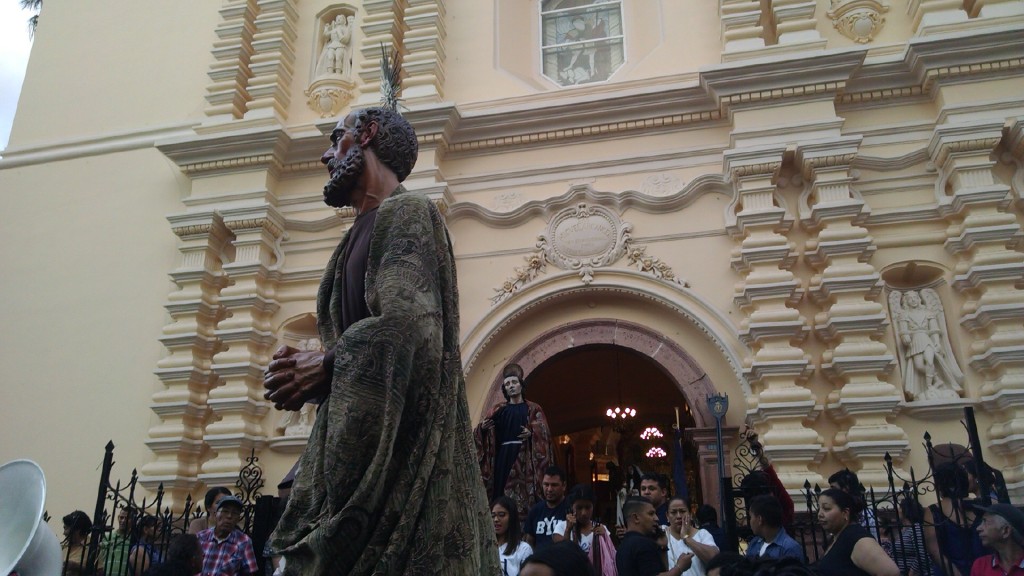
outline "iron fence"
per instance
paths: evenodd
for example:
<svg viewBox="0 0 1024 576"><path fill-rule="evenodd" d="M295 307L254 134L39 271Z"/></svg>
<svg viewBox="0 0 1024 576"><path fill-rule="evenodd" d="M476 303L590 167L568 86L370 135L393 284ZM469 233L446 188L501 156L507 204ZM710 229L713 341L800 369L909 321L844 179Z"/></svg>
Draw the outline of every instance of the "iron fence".
<svg viewBox="0 0 1024 576"><path fill-rule="evenodd" d="M904 476L893 464L893 458L887 453L882 462L887 478L887 487L881 492L859 486L859 494L853 494L863 503L864 509L859 520L896 562L902 574L954 574L954 566L962 575L970 571L968 562L982 552L975 531L980 518L974 507L999 502L1010 503L1002 474L985 464L972 407L965 407L963 423L967 438L966 445L950 443L934 444L928 431L923 436L923 446L927 455L928 469L919 477L912 467ZM734 541L749 541L752 534L747 524L747 501L760 493L770 493L770 487L749 480L765 472L755 435L744 433L734 455L734 473L730 501L735 508L731 519L736 527ZM809 562L816 562L824 553L831 539L817 519L818 500L823 488L805 481L801 497L794 503L797 509L793 522L785 527L791 536L802 544Z"/></svg>
<svg viewBox="0 0 1024 576"><path fill-rule="evenodd" d="M173 538L188 531L191 523L210 513L202 509L202 498L194 499L190 493L177 511L164 503L165 491L162 482L152 496L140 496L138 472L134 468L127 482L111 479L114 463L114 443L107 442L89 534L84 541L79 542L66 534L62 547L65 561L62 576L142 576L151 564L159 563ZM278 498L261 494L264 483L259 460L253 451L239 472L231 494L242 502L243 510L238 526L252 541L261 573L265 570L264 546L272 530L279 504Z"/></svg>

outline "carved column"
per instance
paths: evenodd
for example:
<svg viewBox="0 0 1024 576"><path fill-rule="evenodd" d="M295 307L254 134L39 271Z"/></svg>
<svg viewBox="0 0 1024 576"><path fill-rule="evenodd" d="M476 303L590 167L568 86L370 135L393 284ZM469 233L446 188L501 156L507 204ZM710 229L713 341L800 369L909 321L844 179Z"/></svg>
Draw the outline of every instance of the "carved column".
<svg viewBox="0 0 1024 576"><path fill-rule="evenodd" d="M916 35L925 35L933 31L938 32L948 31L944 26L967 21L967 14L964 10L964 0L910 0L908 11L912 18L913 29Z"/></svg>
<svg viewBox="0 0 1024 576"><path fill-rule="evenodd" d="M359 107L378 104L380 100L380 81L381 43L387 51L392 48L401 49L402 31L402 7L397 0L365 0L362 5L367 17L361 21L362 39L360 45L361 56L358 74L360 79L359 94L355 106Z"/></svg>
<svg viewBox="0 0 1024 576"><path fill-rule="evenodd" d="M252 74L249 67L252 54L252 44L253 36L256 31L255 19L257 11L256 0L226 0L220 11L222 21L216 31L218 38L213 45L212 53L215 60L210 66L208 76L211 81L207 88L206 98L208 105L205 111L207 116L229 120L242 118L246 110L247 102L252 99L248 92L248 81Z"/></svg>
<svg viewBox="0 0 1024 576"><path fill-rule="evenodd" d="M831 416L841 424L833 444L832 451L850 467L880 460L888 452L897 464L909 453L909 441L904 431L890 421L904 403L902 390L886 380L896 365L895 357L882 340L888 323L881 297L883 283L876 269L868 263L876 248L867 230L856 222L867 213L867 207L851 186L850 165L857 153L862 138L858 136L798 147L796 157L806 180L811 182L806 202L800 204L810 206L801 223L813 236L807 243L805 256L809 264L821 273L812 276L809 292L810 298L824 310L813 318L815 333L828 347L822 357L821 370L838 388L829 394L827 407ZM864 485L884 486L887 480L880 466L865 466L859 474Z"/></svg>
<svg viewBox="0 0 1024 576"><path fill-rule="evenodd" d="M802 298L803 290L791 270L797 258L794 247L784 234L791 227L792 218L777 199L775 179L782 162L783 148L767 150L726 152L726 168L733 181L736 196L727 216L728 231L740 244L733 250L732 267L744 277L737 285L734 302L747 316L741 321L739 338L750 347L752 355L744 359L745 373L754 395L747 400L747 413L757 428L767 452L776 464L780 477L788 487L797 488L808 478L820 482L820 475L810 471L809 466L824 455L822 438L804 423L817 414L816 401L813 393L802 385L813 369L809 358L798 345L808 334L807 323L795 306Z"/></svg>
<svg viewBox="0 0 1024 576"><path fill-rule="evenodd" d="M408 75L403 81L403 97L409 104L418 103L437 103L443 100L443 90L445 75L445 45L446 32L444 24L446 9L444 0L409 0L404 15L405 32L403 42L404 55L403 68Z"/></svg>
<svg viewBox="0 0 1024 576"><path fill-rule="evenodd" d="M209 406L218 419L207 426L204 439L216 453L216 457L203 465L201 478L209 484L234 479L252 449L260 450L265 440L262 421L269 407L263 397L263 372L276 341L271 322L272 317L279 307L275 293L281 259L279 242L283 234L283 218L270 206L254 208L225 210L224 215L225 224L234 234L235 259L224 267L231 284L222 291L220 301L227 311L227 317L219 323L215 334L227 347L214 357L213 369L222 384L210 391Z"/></svg>
<svg viewBox="0 0 1024 576"><path fill-rule="evenodd" d="M761 25L762 11L760 0L720 0L720 14L723 45L723 59L728 60L728 53L754 50L765 47L764 27Z"/></svg>
<svg viewBox="0 0 1024 576"><path fill-rule="evenodd" d="M160 339L169 354L158 362L155 373L166 387L153 395L152 409L161 421L150 428L147 444L157 458L141 468L141 482L148 490L155 490L161 482L171 500L181 502L188 493L194 491L201 464L209 451L203 441L203 429L211 417L207 405L207 394L217 379L211 369L212 357L223 347L215 332L215 327L224 316L224 310L219 301L219 292L228 283L222 268L223 260L230 254L232 235L215 212L172 216L168 218L176 235L180 238L180 258L178 267L170 274L178 289L171 293L165 306L171 319L164 328Z"/></svg>
<svg viewBox="0 0 1024 576"><path fill-rule="evenodd" d="M958 258L952 287L965 299L960 323L976 337L971 346L970 366L984 377L979 395L985 408L997 416L989 432L991 448L1007 457L1006 481L1016 494L1024 493L1024 433L1024 353L1024 292L1019 287L1024 278L1024 254L1020 253L1021 228L1016 215L1007 211L1011 198L1010 188L995 179L993 152L1002 137L1002 122L978 123L939 126L936 130L929 148L940 175L936 190L940 206L951 212L953 222L947 230L946 250Z"/></svg>
<svg viewBox="0 0 1024 576"><path fill-rule="evenodd" d="M967 0L963 3L970 18L982 18L982 19L1019 17L1024 14L1024 4L1018 0Z"/></svg>
<svg viewBox="0 0 1024 576"><path fill-rule="evenodd" d="M258 15L255 20L255 32L251 41L252 53L249 65L252 76L248 84L248 93L252 100L247 107L244 118L265 117L275 117L280 121L285 121L290 100L289 91L291 87L295 55L294 48L298 15L295 9L295 0L257 0Z"/></svg>
<svg viewBox="0 0 1024 576"><path fill-rule="evenodd" d="M779 45L811 44L815 47L825 48L825 43L816 28L816 19L815 14L817 2L810 0L771 0L771 8Z"/></svg>

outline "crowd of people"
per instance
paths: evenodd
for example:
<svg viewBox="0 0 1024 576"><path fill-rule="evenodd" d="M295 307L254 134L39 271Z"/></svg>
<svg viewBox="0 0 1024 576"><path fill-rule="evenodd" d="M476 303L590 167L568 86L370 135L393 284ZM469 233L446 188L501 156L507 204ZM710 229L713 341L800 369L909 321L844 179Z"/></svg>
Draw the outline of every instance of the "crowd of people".
<svg viewBox="0 0 1024 576"><path fill-rule="evenodd" d="M94 569L90 567L89 542L94 526L87 513L77 510L63 517L64 535L62 550L64 561L63 576L194 576L198 574L222 576L259 574L259 569L251 539L238 527L243 511L243 503L224 487L214 487L207 491L204 501L206 514L193 519L182 533L168 538L173 529L162 525L157 516L141 513L130 507L118 508L116 526L99 539Z"/></svg>
<svg viewBox="0 0 1024 576"><path fill-rule="evenodd" d="M950 470L964 469L953 464L938 467L936 481L941 497L929 514L945 514L937 525L925 524L924 514L909 497L902 506L903 530L896 535L897 543L879 533L878 520L865 502L863 490L855 473L845 469L830 476L830 486L817 497L817 521L828 537L825 547L811 563L807 548L787 532L786 526L793 518L791 498L772 493L772 478L767 478L767 492L746 498L746 513L752 538L741 546L742 553L728 551L712 508L700 507L704 518L692 516L689 502L680 496L666 497L665 481L656 474L646 474L639 493L627 499L622 511L623 525L607 527L594 518L596 501L591 486L579 484L566 492L566 473L555 465L546 469L543 478L543 500L534 505L524 519L518 518L513 500L501 495L492 502L491 510L503 576L829 576L1024 576L1024 513L1009 504L973 505L964 500L971 481ZM935 539L941 549L929 543Z"/></svg>

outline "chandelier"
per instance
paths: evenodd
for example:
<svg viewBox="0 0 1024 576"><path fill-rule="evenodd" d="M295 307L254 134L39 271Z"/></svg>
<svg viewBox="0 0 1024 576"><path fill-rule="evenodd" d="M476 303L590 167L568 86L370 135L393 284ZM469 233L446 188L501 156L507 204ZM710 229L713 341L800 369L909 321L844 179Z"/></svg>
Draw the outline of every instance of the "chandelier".
<svg viewBox="0 0 1024 576"><path fill-rule="evenodd" d="M606 416L613 419L623 419L635 417L636 411L634 408L626 407L625 408L616 406L616 407L607 409Z"/></svg>
<svg viewBox="0 0 1024 576"><path fill-rule="evenodd" d="M606 410L605 415L613 420L624 420L635 417L637 413L636 409L624 404L622 400L621 381L621 373L619 359L620 352L616 347L615 354L615 360L616 382L618 397L618 404Z"/></svg>
<svg viewBox="0 0 1024 576"><path fill-rule="evenodd" d="M657 438L662 438L664 435L658 428L654 427L647 427L640 435L641 439L646 440Z"/></svg>
<svg viewBox="0 0 1024 576"><path fill-rule="evenodd" d="M659 447L655 446L648 450L646 454L647 458L662 458L667 455L666 451Z"/></svg>

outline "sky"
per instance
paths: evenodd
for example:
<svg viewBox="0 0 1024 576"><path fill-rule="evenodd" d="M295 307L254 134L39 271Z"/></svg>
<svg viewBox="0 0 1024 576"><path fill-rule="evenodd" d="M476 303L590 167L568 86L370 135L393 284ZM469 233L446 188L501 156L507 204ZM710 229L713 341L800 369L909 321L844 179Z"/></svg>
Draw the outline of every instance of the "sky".
<svg viewBox="0 0 1024 576"><path fill-rule="evenodd" d="M21 9L18 0L0 0L0 151L7 147L9 137L31 47L27 26L27 20L33 13Z"/></svg>

